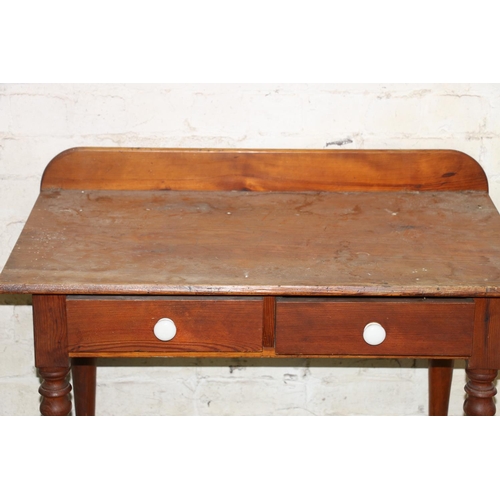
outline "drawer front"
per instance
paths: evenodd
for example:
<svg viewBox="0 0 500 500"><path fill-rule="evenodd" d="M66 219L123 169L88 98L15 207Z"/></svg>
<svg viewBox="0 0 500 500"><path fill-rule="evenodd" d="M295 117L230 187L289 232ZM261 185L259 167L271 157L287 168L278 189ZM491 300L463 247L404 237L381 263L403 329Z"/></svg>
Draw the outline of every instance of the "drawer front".
<svg viewBox="0 0 500 500"><path fill-rule="evenodd" d="M93 298L76 297L67 299L68 345L71 353L113 353L152 352L164 353L179 352L262 352L263 312L263 301L259 298L251 299L198 297L194 298L145 298L111 297ZM155 334L155 325L164 318L157 332L161 338L163 332L172 333L172 325L175 325L175 336L170 340L160 340Z"/></svg>
<svg viewBox="0 0 500 500"><path fill-rule="evenodd" d="M417 357L447 356L466 357L471 354L474 317L474 300L437 299L433 300L401 299L279 299L276 306L276 354L284 354L366 356L382 357L386 356ZM385 331L385 339L377 345L368 344L363 335L366 326L371 323L379 323ZM382 330L375 324L375 336Z"/></svg>

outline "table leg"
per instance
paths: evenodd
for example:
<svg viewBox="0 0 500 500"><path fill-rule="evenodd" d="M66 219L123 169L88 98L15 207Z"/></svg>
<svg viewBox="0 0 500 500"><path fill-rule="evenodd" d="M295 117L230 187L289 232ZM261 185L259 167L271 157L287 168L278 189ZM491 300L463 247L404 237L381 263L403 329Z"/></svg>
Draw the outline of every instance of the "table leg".
<svg viewBox="0 0 500 500"><path fill-rule="evenodd" d="M493 416L497 412L493 398L496 395L497 391L493 384L498 372L497 370L487 369L467 369L466 372L469 379L465 387L467 398L464 404L464 410L466 415L471 416Z"/></svg>
<svg viewBox="0 0 500 500"><path fill-rule="evenodd" d="M72 388L67 379L69 372L69 360L67 346L66 306L66 297L58 295L33 295L33 312L35 355L35 363L43 380L39 392L43 397L40 407L41 415L68 415L71 410L70 392Z"/></svg>
<svg viewBox="0 0 500 500"><path fill-rule="evenodd" d="M454 360L429 360L429 416L444 416L448 415L448 411L453 371Z"/></svg>
<svg viewBox="0 0 500 500"><path fill-rule="evenodd" d="M71 402L68 395L71 391L71 386L68 381L69 367L55 367L53 368L39 368L39 373L43 380L38 392L42 395L42 401L40 405L41 414L45 416L68 416L71 410Z"/></svg>
<svg viewBox="0 0 500 500"><path fill-rule="evenodd" d="M75 405L75 412L77 416L95 416L96 386L96 370L95 359L91 358L72 358L72 368L73 390Z"/></svg>

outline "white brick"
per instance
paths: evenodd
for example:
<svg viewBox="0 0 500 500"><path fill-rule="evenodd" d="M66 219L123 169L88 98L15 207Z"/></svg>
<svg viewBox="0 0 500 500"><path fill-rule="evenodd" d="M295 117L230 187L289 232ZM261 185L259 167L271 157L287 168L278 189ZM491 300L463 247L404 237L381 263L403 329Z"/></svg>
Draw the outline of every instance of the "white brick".
<svg viewBox="0 0 500 500"><path fill-rule="evenodd" d="M487 108L485 114L485 119L484 134L487 136L494 136L498 137L500 134L500 89L498 85L496 88L496 93L490 96L490 97L487 101Z"/></svg>
<svg viewBox="0 0 500 500"><path fill-rule="evenodd" d="M102 374L103 370L98 368L98 377L104 378L104 382L99 380L96 392L96 415L166 415L170 416L183 415L192 415L195 411L192 393L184 384L182 380L169 378L167 373L154 380L147 380L137 379L135 375L130 381L116 380L106 381L106 376ZM134 369L132 375L137 373L140 369Z"/></svg>
<svg viewBox="0 0 500 500"><path fill-rule="evenodd" d="M14 307L11 305L9 305L9 296L4 295L0 295L0 343L1 349L9 344L14 342Z"/></svg>
<svg viewBox="0 0 500 500"><path fill-rule="evenodd" d="M38 394L39 380L34 369L29 377L24 377L0 378L0 415L5 416L34 416L39 415L40 398Z"/></svg>
<svg viewBox="0 0 500 500"><path fill-rule="evenodd" d="M346 141L346 148L357 148L358 137L364 132L363 125L365 111L370 98L363 94L320 92L304 96L302 106L303 134L308 135L323 135L321 147L335 146L334 142Z"/></svg>
<svg viewBox="0 0 500 500"><path fill-rule="evenodd" d="M109 95L96 95L90 91L80 92L76 97L76 102L72 103L69 108L67 124L68 134L73 135L96 136L103 134L105 135L114 134L127 134L129 131L129 116L127 112L128 106L127 100L121 96L113 94L111 91Z"/></svg>
<svg viewBox="0 0 500 500"><path fill-rule="evenodd" d="M21 137L10 137L3 140L0 149L0 179L5 178L17 178L31 182L35 182L38 186L44 170L50 160L62 151L76 145L74 138L48 137Z"/></svg>
<svg viewBox="0 0 500 500"><path fill-rule="evenodd" d="M23 136L41 136L68 135L68 128L66 102L63 98L42 95L20 94L14 94L9 97L10 101L11 129L10 133L16 137Z"/></svg>
<svg viewBox="0 0 500 500"><path fill-rule="evenodd" d="M421 131L424 135L445 136L453 136L457 134L466 134L480 137L482 126L484 125L485 117L484 111L487 105L487 100L482 97L474 95L457 95L441 95L431 96L422 100Z"/></svg>
<svg viewBox="0 0 500 500"><path fill-rule="evenodd" d="M242 415L305 415L310 414L306 407L306 399L303 384L292 382L285 383L271 379L263 379L261 374L260 377L250 377L238 380L222 380L207 378L201 382L196 393L196 407L198 415L229 415L233 414Z"/></svg>
<svg viewBox="0 0 500 500"><path fill-rule="evenodd" d="M500 211L500 175L495 175L497 176L492 176L489 180L489 192L493 202L495 205L498 211Z"/></svg>
<svg viewBox="0 0 500 500"><path fill-rule="evenodd" d="M25 180L18 179L2 180L0 177L0 268L2 268L17 240L20 234L26 220L36 200L39 191L38 182L32 182Z"/></svg>
<svg viewBox="0 0 500 500"><path fill-rule="evenodd" d="M9 135L11 126L10 111L10 106L9 97L0 93L0 137L3 135Z"/></svg>
<svg viewBox="0 0 500 500"><path fill-rule="evenodd" d="M21 342L14 338L11 342L0 345L0 378L10 378L29 375L33 372L34 360L34 353L33 342Z"/></svg>

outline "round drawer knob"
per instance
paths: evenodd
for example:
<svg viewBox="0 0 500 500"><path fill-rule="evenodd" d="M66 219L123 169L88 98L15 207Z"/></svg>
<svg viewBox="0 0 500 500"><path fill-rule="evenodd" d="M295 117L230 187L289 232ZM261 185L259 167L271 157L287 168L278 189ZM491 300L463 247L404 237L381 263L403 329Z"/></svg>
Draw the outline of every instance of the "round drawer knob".
<svg viewBox="0 0 500 500"><path fill-rule="evenodd" d="M385 340L386 336L386 332L384 328L380 324L375 322L371 322L365 326L363 333L363 338L365 342L371 345L379 345Z"/></svg>
<svg viewBox="0 0 500 500"><path fill-rule="evenodd" d="M174 338L176 334L177 329L175 323L171 319L167 318L162 318L154 325L154 334L159 340L164 341L168 341Z"/></svg>

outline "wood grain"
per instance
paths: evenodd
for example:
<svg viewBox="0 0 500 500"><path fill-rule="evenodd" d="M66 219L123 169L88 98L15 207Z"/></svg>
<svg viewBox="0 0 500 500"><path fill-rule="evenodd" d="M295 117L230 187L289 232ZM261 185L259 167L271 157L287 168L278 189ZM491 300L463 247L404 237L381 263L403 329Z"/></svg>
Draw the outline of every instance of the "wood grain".
<svg viewBox="0 0 500 500"><path fill-rule="evenodd" d="M469 380L464 388L467 396L463 406L466 416L494 416L496 412L496 406L493 398L497 394L497 390L493 383L497 375L498 370L478 369L469 369L465 369Z"/></svg>
<svg viewBox="0 0 500 500"><path fill-rule="evenodd" d="M38 391L42 397L40 405L40 411L43 416L66 416L70 414L72 405L71 404L70 394L72 387L68 381L69 367L45 367L39 369L39 373L42 379L42 383Z"/></svg>
<svg viewBox="0 0 500 500"><path fill-rule="evenodd" d="M454 361L452 360L434 359L429 361L429 416L447 416L448 414L450 394L453 374L453 369Z"/></svg>
<svg viewBox="0 0 500 500"><path fill-rule="evenodd" d="M192 358L237 359L235 358L268 359L303 359L305 355L297 354L277 354L273 348L265 348L260 352L233 352L229 353L219 352L204 352L201 357L199 352L179 352L139 351L108 352L69 352L70 359L107 358ZM305 357L312 359L415 359L429 360L429 354L421 355L395 355L383 356L375 354L373 355L339 355L309 354ZM465 359L465 356L458 358L452 355L443 354L442 356L435 355L433 359Z"/></svg>
<svg viewBox="0 0 500 500"><path fill-rule="evenodd" d="M10 293L221 295L226 294L253 295L402 296L500 296L500 218L488 195L481 192L403 193L309 193L69 191L43 191L37 202L18 242L0 277L0 290Z"/></svg>
<svg viewBox="0 0 500 500"><path fill-rule="evenodd" d="M472 356L468 362L468 369L478 369L476 368L500 370L500 299L476 299L476 306L473 348Z"/></svg>
<svg viewBox="0 0 500 500"><path fill-rule="evenodd" d="M66 297L59 295L33 295L32 301L33 305L34 338L35 348L35 365L39 368L46 368L50 369L64 367L69 367L69 362L67 344Z"/></svg>
<svg viewBox="0 0 500 500"><path fill-rule="evenodd" d="M290 191L383 191L488 190L487 179L479 164L470 157L457 151L440 150L232 150L77 148L62 153L53 159L47 167L42 182L42 189L125 190L209 190Z"/></svg>
<svg viewBox="0 0 500 500"><path fill-rule="evenodd" d="M94 416L96 404L96 374L97 376L95 358L72 358L71 366L73 385L73 391L76 416Z"/></svg>
<svg viewBox="0 0 500 500"><path fill-rule="evenodd" d="M274 348L275 342L275 313L276 301L275 297L263 297L263 309L264 313L263 326L263 347L268 348Z"/></svg>
<svg viewBox="0 0 500 500"><path fill-rule="evenodd" d="M291 299L278 299L276 306L276 353L283 354L363 355L367 354L385 356L403 355L410 356L415 355L468 357L472 349L472 336L474 321L474 302L470 300L452 300L350 299ZM371 322L378 322L385 328L387 336L384 342L375 346L367 344L363 338L364 327Z"/></svg>
<svg viewBox="0 0 500 500"><path fill-rule="evenodd" d="M259 299L204 298L200 297L195 299L183 298L173 299L119 298L70 298L67 303L68 325L68 344L69 352L76 353L87 352L98 353L102 352L113 353L132 351L138 352L142 351L163 353L174 352L262 352L263 312L263 301ZM172 340L165 342L158 340L153 333L154 326L160 318L171 318L177 327L177 334Z"/></svg>

